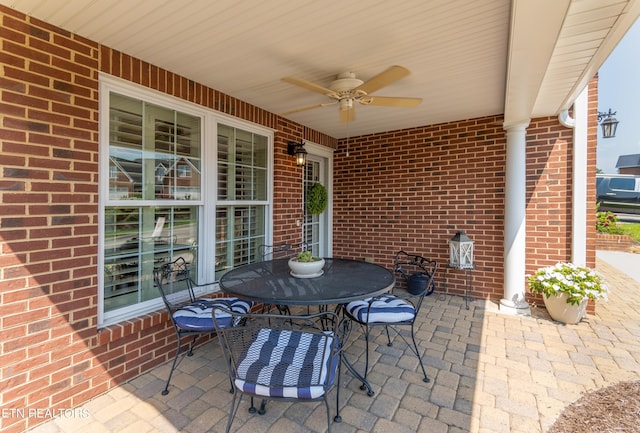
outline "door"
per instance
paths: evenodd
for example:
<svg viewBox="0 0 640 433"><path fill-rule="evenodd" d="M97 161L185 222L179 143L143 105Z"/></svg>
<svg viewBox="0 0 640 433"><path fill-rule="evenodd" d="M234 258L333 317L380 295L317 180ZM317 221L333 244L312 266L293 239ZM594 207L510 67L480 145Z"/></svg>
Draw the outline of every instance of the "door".
<svg viewBox="0 0 640 433"><path fill-rule="evenodd" d="M332 253L331 236L331 216L332 212L331 187L331 170L332 153L322 152L326 148L311 146L307 144L308 157L303 176L303 190L305 194L304 201L306 205L307 199L306 193L309 187L315 183L319 183L323 185L327 191L328 196L327 207L322 213L313 215L307 209L305 204L302 230L302 239L314 256L325 257L330 257Z"/></svg>

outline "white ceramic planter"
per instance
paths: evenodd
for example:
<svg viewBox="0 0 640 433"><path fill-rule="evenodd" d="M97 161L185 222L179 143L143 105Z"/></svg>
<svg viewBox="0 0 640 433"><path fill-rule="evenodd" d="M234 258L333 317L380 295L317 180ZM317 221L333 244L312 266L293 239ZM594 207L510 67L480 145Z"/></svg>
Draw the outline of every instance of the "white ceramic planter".
<svg viewBox="0 0 640 433"><path fill-rule="evenodd" d="M297 278L313 278L321 276L323 273L323 268L325 264L325 260L321 258L320 260L307 262L299 262L295 257L289 260L288 264L291 271L291 275Z"/></svg>
<svg viewBox="0 0 640 433"><path fill-rule="evenodd" d="M576 324L585 316L588 299L584 299L579 305L573 305L566 302L567 294L561 293L557 295L553 295L549 297L543 296L544 303L547 310L552 319L567 324Z"/></svg>

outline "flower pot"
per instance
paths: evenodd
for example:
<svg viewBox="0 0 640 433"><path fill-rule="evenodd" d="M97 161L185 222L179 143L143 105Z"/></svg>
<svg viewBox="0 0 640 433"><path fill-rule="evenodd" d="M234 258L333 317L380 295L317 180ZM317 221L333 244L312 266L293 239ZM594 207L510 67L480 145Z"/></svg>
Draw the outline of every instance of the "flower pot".
<svg viewBox="0 0 640 433"><path fill-rule="evenodd" d="M587 298L583 299L579 304L575 305L566 302L567 296L564 292L559 294L548 296L543 296L544 303L547 310L552 319L567 324L574 324L579 322L586 314L586 308L588 300Z"/></svg>
<svg viewBox="0 0 640 433"><path fill-rule="evenodd" d="M291 258L288 262L289 267L291 272L290 273L293 277L300 278L313 278L321 276L323 273L323 268L325 264L325 260L321 258L321 259L313 261L305 262L300 262L295 258Z"/></svg>

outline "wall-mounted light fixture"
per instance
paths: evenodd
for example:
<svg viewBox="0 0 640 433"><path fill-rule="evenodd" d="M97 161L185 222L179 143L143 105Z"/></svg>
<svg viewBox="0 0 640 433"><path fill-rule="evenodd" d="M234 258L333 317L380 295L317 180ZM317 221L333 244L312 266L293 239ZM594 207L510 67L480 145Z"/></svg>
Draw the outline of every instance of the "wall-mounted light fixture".
<svg viewBox="0 0 640 433"><path fill-rule="evenodd" d="M304 142L297 143L295 142L288 142L288 146L287 151L289 155L295 155L296 161L296 166L304 166L306 163L307 152L304 148Z"/></svg>
<svg viewBox="0 0 640 433"><path fill-rule="evenodd" d="M602 127L603 138L611 138L615 137L616 132L619 121L613 117L617 112L612 112L610 108L607 113L603 112L598 112L598 121Z"/></svg>

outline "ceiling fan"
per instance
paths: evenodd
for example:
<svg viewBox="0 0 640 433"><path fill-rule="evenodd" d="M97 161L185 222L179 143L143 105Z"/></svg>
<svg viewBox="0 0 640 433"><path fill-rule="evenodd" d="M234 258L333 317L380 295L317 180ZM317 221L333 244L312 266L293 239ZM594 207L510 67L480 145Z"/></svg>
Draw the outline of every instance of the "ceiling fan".
<svg viewBox="0 0 640 433"><path fill-rule="evenodd" d="M393 97L375 96L370 94L397 81L409 75L410 71L404 67L395 65L389 68L365 82L357 78L354 72L345 72L337 75L336 80L332 81L327 88L302 79L293 77L281 78L286 82L327 96L335 101L316 104L284 112L279 114L285 115L321 107L338 104L341 123L352 122L355 118L355 102L365 105L408 108L415 107L422 102L422 98Z"/></svg>

